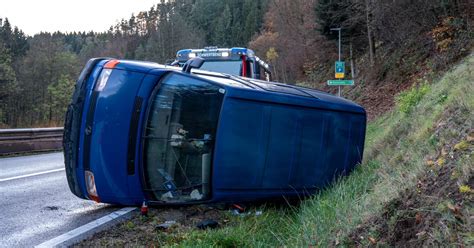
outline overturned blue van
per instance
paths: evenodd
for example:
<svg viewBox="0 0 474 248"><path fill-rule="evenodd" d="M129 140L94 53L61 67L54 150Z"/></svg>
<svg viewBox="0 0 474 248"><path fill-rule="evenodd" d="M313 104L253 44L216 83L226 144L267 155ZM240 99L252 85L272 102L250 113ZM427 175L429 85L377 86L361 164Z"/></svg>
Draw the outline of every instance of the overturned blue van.
<svg viewBox="0 0 474 248"><path fill-rule="evenodd" d="M363 108L352 102L320 91L290 85L192 69L160 65L156 63L98 58L89 60L79 77L71 103L68 108L63 142L67 177L70 189L76 196L101 202L125 205L139 205L144 201L154 204L176 204L226 202L239 202L299 197L309 195L326 186L337 177L349 173L362 159L366 126L366 114Z"/></svg>

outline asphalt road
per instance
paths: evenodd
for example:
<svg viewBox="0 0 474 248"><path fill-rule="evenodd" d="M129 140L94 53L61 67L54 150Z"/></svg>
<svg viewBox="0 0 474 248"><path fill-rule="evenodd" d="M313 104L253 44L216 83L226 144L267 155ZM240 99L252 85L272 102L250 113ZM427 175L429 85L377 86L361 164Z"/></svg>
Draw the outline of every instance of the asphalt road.
<svg viewBox="0 0 474 248"><path fill-rule="evenodd" d="M67 182L65 173L62 153L46 154L7 158L0 158L0 247L32 247L103 216L120 208L103 204L99 204L78 198L70 192Z"/></svg>

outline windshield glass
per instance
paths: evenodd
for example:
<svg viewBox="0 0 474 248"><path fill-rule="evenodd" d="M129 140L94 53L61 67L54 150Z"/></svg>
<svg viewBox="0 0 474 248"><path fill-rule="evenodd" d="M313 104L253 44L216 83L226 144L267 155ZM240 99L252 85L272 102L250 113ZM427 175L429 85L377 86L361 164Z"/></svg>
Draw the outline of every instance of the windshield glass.
<svg viewBox="0 0 474 248"><path fill-rule="evenodd" d="M220 60L218 61L207 61L207 59L199 69L204 70L212 71L216 72L225 73L238 76L241 75L241 70L242 62L241 60L231 61Z"/></svg>
<svg viewBox="0 0 474 248"><path fill-rule="evenodd" d="M219 92L220 87L211 84L197 79L177 74L171 74L164 79L152 97L146 127L144 139L144 171L146 183L146 189L152 193L156 200L168 202L177 202L197 200L203 200L209 197L210 191L210 182L211 164L218 119L223 98L223 94Z"/></svg>

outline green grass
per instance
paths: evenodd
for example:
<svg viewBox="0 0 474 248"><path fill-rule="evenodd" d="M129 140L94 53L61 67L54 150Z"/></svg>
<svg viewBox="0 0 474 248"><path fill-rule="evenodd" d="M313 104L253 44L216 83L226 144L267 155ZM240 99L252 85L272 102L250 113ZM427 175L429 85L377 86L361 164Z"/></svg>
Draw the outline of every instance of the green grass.
<svg viewBox="0 0 474 248"><path fill-rule="evenodd" d="M425 157L435 155L436 149L452 138L459 138L460 134L454 131L438 138L434 133L436 127L442 118L447 118L452 113L456 113L456 118L472 126L474 109L474 55L471 54L459 65L439 79L408 91L399 95L396 109L368 124L364 162L349 176L340 180L330 187L304 202L298 207L281 208L271 207L263 207L264 214L260 216L232 217L233 225L216 230L184 232L179 238L178 244L173 240L166 244L170 246L215 247L264 247L287 246L291 247L312 246L333 246L337 244L344 245L343 241L348 234L369 217L379 214L386 203L395 198L405 189L415 185L417 176L426 169ZM472 173L472 170L464 168L462 173Z"/></svg>
<svg viewBox="0 0 474 248"><path fill-rule="evenodd" d="M399 111L406 114L410 112L423 98L423 96L427 94L429 90L430 89L428 84L421 84L421 85L413 87L410 90L402 92L396 97L398 108ZM445 98L440 98L443 99Z"/></svg>

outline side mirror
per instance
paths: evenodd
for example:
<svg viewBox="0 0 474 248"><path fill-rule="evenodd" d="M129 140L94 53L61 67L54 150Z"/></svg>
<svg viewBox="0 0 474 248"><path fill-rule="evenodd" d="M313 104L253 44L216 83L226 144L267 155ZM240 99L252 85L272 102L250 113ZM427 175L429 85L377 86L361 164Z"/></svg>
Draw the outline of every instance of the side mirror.
<svg viewBox="0 0 474 248"><path fill-rule="evenodd" d="M170 65L176 60L172 59L167 59L165 63L165 65Z"/></svg>
<svg viewBox="0 0 474 248"><path fill-rule="evenodd" d="M182 71L186 73L190 73L191 69L194 68L200 68L204 62L204 59L200 57L196 57L187 61L184 65Z"/></svg>
<svg viewBox="0 0 474 248"><path fill-rule="evenodd" d="M173 61L173 62L168 65L172 66L179 66L179 61Z"/></svg>

